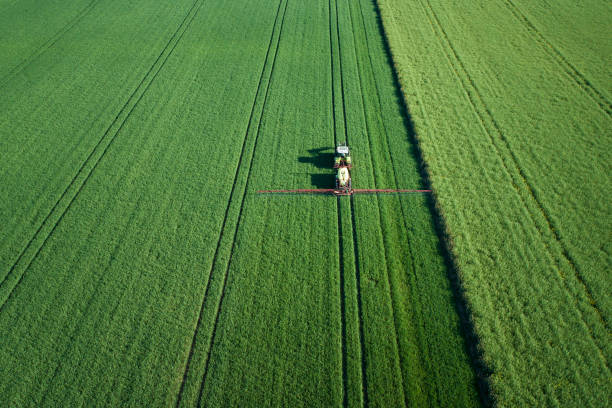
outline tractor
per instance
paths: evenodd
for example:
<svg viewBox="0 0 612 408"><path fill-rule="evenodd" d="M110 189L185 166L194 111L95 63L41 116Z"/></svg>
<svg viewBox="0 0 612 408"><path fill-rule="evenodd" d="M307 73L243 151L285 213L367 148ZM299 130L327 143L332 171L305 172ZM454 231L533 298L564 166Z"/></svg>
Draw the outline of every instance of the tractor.
<svg viewBox="0 0 612 408"><path fill-rule="evenodd" d="M258 190L258 194L332 194L338 196L343 196L357 194L387 194L410 193L430 193L432 190L418 189L390 189L386 188L380 189L353 189L351 176L352 162L348 145L344 143L337 145L335 151L333 168L337 170L335 182L335 188L301 189L267 190Z"/></svg>

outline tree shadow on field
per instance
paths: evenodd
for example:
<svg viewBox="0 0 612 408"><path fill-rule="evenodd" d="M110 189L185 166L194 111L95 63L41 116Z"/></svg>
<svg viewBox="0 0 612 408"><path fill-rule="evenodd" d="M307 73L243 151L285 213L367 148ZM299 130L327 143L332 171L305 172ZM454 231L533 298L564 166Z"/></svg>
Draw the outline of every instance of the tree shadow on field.
<svg viewBox="0 0 612 408"><path fill-rule="evenodd" d="M384 48L387 61L392 71L395 93L395 99L400 111L408 136L411 152L418 161L420 175L425 189L430 189L434 193L426 195L426 202L432 216L432 222L438 237L438 249L444 259L448 278L452 289L455 308L460 320L460 327L464 341L466 351L476 378L476 387L478 391L481 403L485 408L495 405L495 399L491 389L490 378L493 371L484 361L481 344L475 330L472 315L459 274L459 269L453 251L454 244L431 183L427 164L424 160L422 149L411 118L410 111L405 101L396 67L392 57L390 46L384 28L380 9L378 5L378 0L371 0L376 17L378 30Z"/></svg>
<svg viewBox="0 0 612 408"><path fill-rule="evenodd" d="M333 169L334 155L335 157L334 148L330 147L321 147L308 150L309 156L302 156L297 158L300 163L308 163L313 165L319 169L327 169L331 171ZM330 172L331 173L310 174L311 178L311 184L316 188L334 188L335 174Z"/></svg>

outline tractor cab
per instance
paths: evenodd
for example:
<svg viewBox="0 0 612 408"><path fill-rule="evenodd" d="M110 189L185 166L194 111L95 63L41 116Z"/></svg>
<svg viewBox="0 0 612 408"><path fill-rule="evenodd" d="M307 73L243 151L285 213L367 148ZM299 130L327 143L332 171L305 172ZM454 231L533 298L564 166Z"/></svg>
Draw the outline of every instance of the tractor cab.
<svg viewBox="0 0 612 408"><path fill-rule="evenodd" d="M346 167L350 168L352 167L351 160L350 151L348 146L345 142L337 146L336 148L334 162L334 168Z"/></svg>

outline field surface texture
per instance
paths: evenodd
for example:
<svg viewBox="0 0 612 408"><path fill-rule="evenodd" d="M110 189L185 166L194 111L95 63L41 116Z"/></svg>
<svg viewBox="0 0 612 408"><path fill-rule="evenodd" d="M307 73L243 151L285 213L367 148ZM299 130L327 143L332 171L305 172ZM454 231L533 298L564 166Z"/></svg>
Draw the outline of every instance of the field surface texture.
<svg viewBox="0 0 612 408"><path fill-rule="evenodd" d="M414 131L395 78L376 6L372 0L177 0L172 2L101 0L64 2L0 1L0 398L5 406L255 406L378 406L382 407L475 406L488 400L464 298L429 195L363 195L351 197L256 194L259 189L330 188L334 183L333 147L344 140L352 147L354 188L425 188ZM584 250L570 236L584 233L553 200L548 203L559 233L546 228L546 218L534 227L528 215L542 217L539 206L513 208L527 214L524 228L536 228L529 239L546 249L525 254L535 270L553 275L551 294L544 299L528 295L531 290L547 291L544 274L530 285L520 267L484 277L479 266L466 281L472 290L504 291L512 278L528 286L524 295L491 293L508 304L492 305L486 292L475 309L489 356L505 366L508 378L495 382L503 393L509 380L525 392L525 367L514 359L532 343L544 347L531 330L546 335L560 318L568 325L542 352L548 360L569 347L578 370L557 373L565 381L606 380L607 288L583 260ZM533 305L531 316L518 313L516 302L546 302L562 305L556 312ZM606 140L585 133L571 143L590 143L593 150ZM559 397L587 398L594 391L570 389ZM440 196L465 183L440 184ZM534 161L533 176L563 179L562 175L542 174ZM591 103L594 97L578 91L573 95ZM462 227L461 211L449 211ZM475 245L460 235L457 244ZM577 332L577 344L564 341ZM473 208L492 212L484 203ZM591 364L591 377L581 370ZM500 342L515 342L500 350Z"/></svg>
<svg viewBox="0 0 612 408"><path fill-rule="evenodd" d="M415 127L418 142L437 201L479 342L479 349L490 376L491 393L500 406L607 406L612 396L610 326L612 322L612 206L612 102L612 5L601 1L557 2L513 0L473 1L468 8L464 3L438 0L379 0L377 4L395 65L396 72Z"/></svg>

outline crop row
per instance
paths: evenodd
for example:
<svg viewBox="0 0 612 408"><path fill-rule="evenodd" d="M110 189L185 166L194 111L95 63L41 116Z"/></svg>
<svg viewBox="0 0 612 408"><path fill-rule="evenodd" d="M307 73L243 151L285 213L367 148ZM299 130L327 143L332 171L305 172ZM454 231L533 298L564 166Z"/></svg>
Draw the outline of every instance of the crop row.
<svg viewBox="0 0 612 408"><path fill-rule="evenodd" d="M183 15L177 14L182 8L160 8L154 16L160 23L160 29L154 30L147 25L132 24L133 30L125 30L126 21L147 21L147 15L137 3L125 10L116 1L98 9L98 14L88 14L48 52L40 55L36 63L24 68L16 77L1 87L6 97L0 101L1 133L0 152L3 158L0 169L3 179L0 194L3 205L0 214L3 227L0 231L0 278L3 283L0 304L4 302L7 289L13 286L4 284L4 279L17 280L22 274L22 264L28 264L78 189L121 126L171 50L181 22L191 4L184 3ZM100 22L92 23L103 17L106 25ZM133 41L133 37L142 38L141 42ZM116 64L115 60L122 60L125 64ZM142 45L151 43L152 49ZM58 60L57 55L68 55ZM143 40L149 36L150 43ZM86 41L77 41L85 36Z"/></svg>
<svg viewBox="0 0 612 408"><path fill-rule="evenodd" d="M314 196L260 196L248 193L227 280L201 401L217 403L229 398L231 404L242 405L254 400L261 404L340 404L343 398L350 406L366 403L400 406L406 403L434 403L438 401L474 403L473 375L465 354L445 265L424 197L356 197L351 200ZM255 151L249 191L273 188L331 187L334 175L330 170L334 141L343 141L344 127L355 158L354 181L360 187L394 187L395 176L409 187L420 185L420 177L414 157L371 3L322 2L306 6L289 2L277 61ZM264 392L272 382L277 392ZM394 162L384 157L392 150ZM383 130L388 125L388 141Z"/></svg>
<svg viewBox="0 0 612 408"><path fill-rule="evenodd" d="M450 272L434 225L428 196L261 196L254 192L266 188L331 187L334 175L330 168L335 143L347 140L353 151L356 188L419 188L422 182L410 123L398 94L373 1L320 0L306 3L289 0L192 1L170 6L142 0L128 6L118 1L98 1L49 31L49 41L38 44L2 88L10 97L2 104L2 199L1 263L0 356L0 399L15 405L294 405L332 406L475 405L478 397L455 303L462 303L449 282Z"/></svg>
<svg viewBox="0 0 612 408"><path fill-rule="evenodd" d="M380 8L407 104L411 107L422 153L451 235L461 278L491 376L493 394L502 405L591 402L601 398L602 388L585 389L586 377L603 384L610 371L606 362L610 352L606 334L610 310L605 294L610 283L602 273L606 268L606 210L604 196L610 185L604 166L609 138L592 138L594 134L605 135L604 129L609 118L569 68L577 66L551 52L552 44L510 10L506 2L495 2L467 10L435 1L422 1L403 6L394 1L380 1ZM409 27L401 22L407 19L420 23ZM482 21L496 21L494 25Z"/></svg>
<svg viewBox="0 0 612 408"><path fill-rule="evenodd" d="M199 9L200 4L196 2L189 10L174 33L163 48L153 64L145 74L126 102L121 108L118 113L78 169L34 234L20 253L16 261L10 268L2 282L2 298L0 298L1 306L5 303L24 276L32 261L36 257L83 187L110 146L121 130L130 115L158 74L193 20Z"/></svg>
<svg viewBox="0 0 612 408"><path fill-rule="evenodd" d="M612 46L607 40L609 36L609 17L612 10L609 4L602 4L595 0L588 0L578 4L566 0L557 7L551 7L544 2L538 1L534 2L522 0L506 0L505 4L526 28L531 30L536 40L542 43L559 63L572 73L579 85L590 88L587 92L591 93L599 104L607 105L608 113L612 96L611 73L609 69L608 57L612 51Z"/></svg>
<svg viewBox="0 0 612 408"><path fill-rule="evenodd" d="M118 15L129 20L118 32L125 33L125 26L171 34L158 43L143 34L131 35L158 49L150 51L149 68L185 18L193 20L159 73L138 100L116 137L29 267L0 314L0 325L3 339L0 396L16 405L130 404L167 405L176 399L198 312L236 168L270 34L275 11L264 2L245 2L228 7L224 2L195 2L202 7L197 14L189 13L194 1L182 10L146 2L136 6L145 16L130 14L131 5L110 4L92 17L106 27ZM75 139L75 133L57 133L51 128L46 150L62 146L62 138ZM57 78L61 69L48 64L43 80ZM126 87L125 79L116 73L106 92L112 92L112 86ZM126 59L125 71L144 79L146 70L140 72ZM75 33L95 29L95 24L83 19ZM52 50L66 42L73 48L79 42L66 36ZM97 39L100 49L111 53L105 37ZM90 65L77 65L77 74L89 75ZM63 107L81 113L88 107L77 104ZM179 17L168 22L170 30L159 29L169 16ZM40 157L39 162L48 166L54 156ZM241 47L219 46L218 38ZM89 81L95 91L99 72ZM120 110L115 106L115 113L106 121L106 128ZM41 69L42 56L31 69ZM65 166L78 169L73 160ZM7 202L19 205L17 196ZM43 179L32 185L47 186ZM85 133L96 137L95 128ZM129 94L123 94L123 103L129 99ZM43 55L53 58L54 50Z"/></svg>
<svg viewBox="0 0 612 408"><path fill-rule="evenodd" d="M277 60L279 42L284 24L287 2L280 1L278 6L270 39L249 118L237 166L218 241L215 250L202 300L200 309L181 385L177 399L177 406L195 404L199 406L203 403L203 388L208 374L212 347L216 338L220 310L223 303L231 262L231 254L236 251L236 236L246 197L246 193L253 163L253 153L260 133L262 114L268 98L272 74Z"/></svg>
<svg viewBox="0 0 612 408"><path fill-rule="evenodd" d="M40 4L34 1L21 1L3 4L0 16L0 47L3 51L0 57L0 85L5 83L30 64L39 56L52 47L84 17L96 6L97 0L81 0L65 4L60 1L51 1Z"/></svg>
<svg viewBox="0 0 612 408"><path fill-rule="evenodd" d="M378 286L377 280L388 285L402 375L405 400L407 404L471 405L475 403L473 373L466 361L465 347L459 335L459 324L454 304L459 301L450 289L448 272L439 244L426 196L379 196L370 208L359 206L366 201L355 202L358 234L362 233L366 224L375 224L377 211L380 228L379 259L366 252L362 262L366 278L364 287ZM359 144L369 146L372 171L369 183L377 188L418 188L423 184L414 148L414 142L407 113L397 95L397 90L373 2L361 1L358 8L352 3L347 13L351 19L356 65L359 73L363 115L359 129L359 104L353 101L353 119L348 121L357 125L351 134L366 135L368 140ZM373 232L367 230L362 239L366 243ZM369 296L374 300L380 296Z"/></svg>

